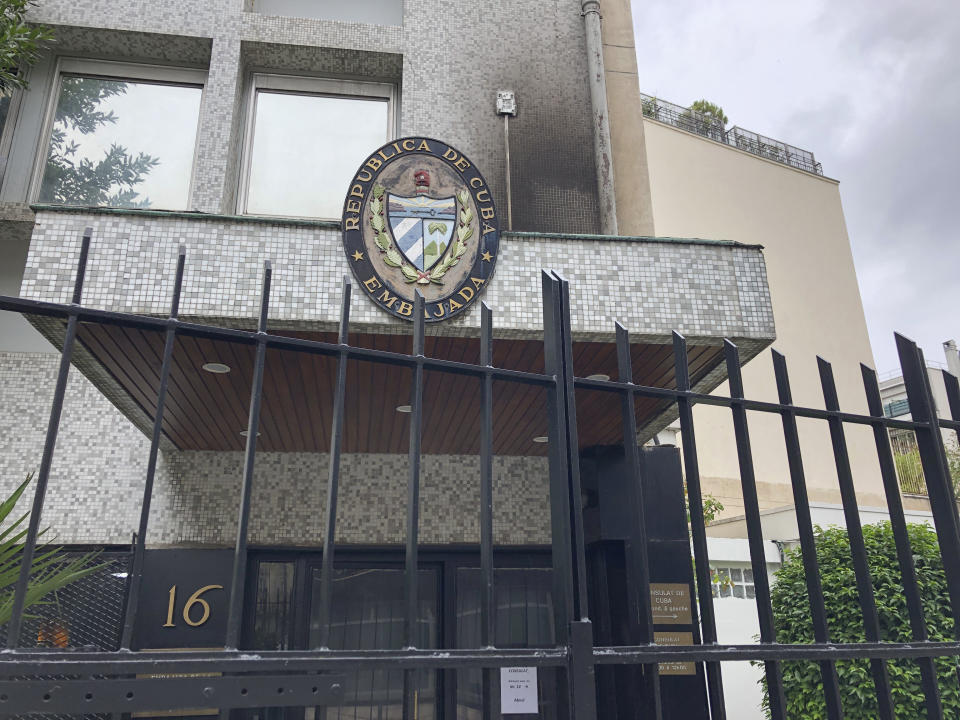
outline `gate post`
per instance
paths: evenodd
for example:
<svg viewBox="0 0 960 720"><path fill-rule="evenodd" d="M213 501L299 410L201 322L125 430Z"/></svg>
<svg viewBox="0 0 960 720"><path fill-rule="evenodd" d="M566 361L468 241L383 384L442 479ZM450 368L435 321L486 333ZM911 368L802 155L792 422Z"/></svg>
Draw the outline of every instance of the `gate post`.
<svg viewBox="0 0 960 720"><path fill-rule="evenodd" d="M570 680L571 708L571 717L577 720L596 720L596 688L593 652L593 632L592 623L588 620L570 622L568 671Z"/></svg>

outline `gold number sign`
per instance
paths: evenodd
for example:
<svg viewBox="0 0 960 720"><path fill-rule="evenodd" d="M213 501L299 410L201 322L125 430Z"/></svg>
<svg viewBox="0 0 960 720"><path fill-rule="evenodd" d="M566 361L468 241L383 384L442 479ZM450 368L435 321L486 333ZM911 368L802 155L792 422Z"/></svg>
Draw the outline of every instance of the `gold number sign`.
<svg viewBox="0 0 960 720"><path fill-rule="evenodd" d="M211 612L210 604L200 596L208 591L216 589L223 589L222 585L205 585L195 591L188 599L184 605L182 612L183 620L191 627L201 626L209 620ZM177 585L172 585L169 591L169 598L166 621L162 627L175 627L174 619ZM201 609L201 617L196 621L191 618L191 610L195 605L199 605Z"/></svg>

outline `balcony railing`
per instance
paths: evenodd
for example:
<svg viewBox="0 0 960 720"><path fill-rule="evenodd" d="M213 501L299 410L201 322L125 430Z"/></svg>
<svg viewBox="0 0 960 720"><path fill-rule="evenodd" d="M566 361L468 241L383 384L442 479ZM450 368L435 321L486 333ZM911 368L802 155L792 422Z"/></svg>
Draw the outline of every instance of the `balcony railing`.
<svg viewBox="0 0 960 720"><path fill-rule="evenodd" d="M723 143L766 159L776 161L807 172L823 176L822 165L815 160L813 153L736 126L728 130L717 120L696 111L641 93L643 112L644 116L715 141Z"/></svg>

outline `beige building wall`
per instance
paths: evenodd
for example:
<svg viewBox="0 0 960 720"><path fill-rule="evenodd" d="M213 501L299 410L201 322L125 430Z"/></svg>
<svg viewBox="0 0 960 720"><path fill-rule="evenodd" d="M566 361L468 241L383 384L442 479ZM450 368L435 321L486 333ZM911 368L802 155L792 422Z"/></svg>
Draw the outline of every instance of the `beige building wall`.
<svg viewBox="0 0 960 720"><path fill-rule="evenodd" d="M774 347L787 356L795 404L824 408L816 358L817 353L833 364L842 409L855 412L867 412L859 364L874 365L837 182L785 166L644 118L643 122L655 228L658 235L724 239L764 246L777 333ZM728 409L699 407L694 415L704 490L725 504L724 517L743 513L736 449ZM761 509L793 504L780 417L751 413L749 421ZM840 502L834 458L825 421L800 421L801 440L810 500L824 502ZM848 426L846 433L860 505L886 506L870 428ZM776 401L777 393L769 351L747 364L743 374L746 394L749 398ZM717 392L729 392L725 384Z"/></svg>

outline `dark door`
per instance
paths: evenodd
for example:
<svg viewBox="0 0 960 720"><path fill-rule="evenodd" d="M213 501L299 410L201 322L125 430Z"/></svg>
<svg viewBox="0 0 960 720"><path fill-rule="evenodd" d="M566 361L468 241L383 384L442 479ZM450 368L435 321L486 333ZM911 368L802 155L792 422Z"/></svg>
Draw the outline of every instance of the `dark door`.
<svg viewBox="0 0 960 720"><path fill-rule="evenodd" d="M404 567L396 554L357 553L354 560L337 561L333 583L330 649L401 649L405 644ZM313 648L319 636L320 558L318 552L270 556L255 561L248 600L251 613L247 627L250 649ZM476 555L471 553L434 554L431 560L421 562L419 596L418 648L479 647L481 634L480 603L481 576ZM495 646L507 648L556 646L553 622L552 569L540 566L549 556L512 553L496 562L521 567L502 567L495 570ZM249 720L402 720L403 671L397 670L347 672L344 700L338 707L294 709L261 709L243 714ZM417 720L480 720L482 677L481 670L418 671L416 678ZM544 668L537 671L538 714L505 716L518 719L554 720L557 716L557 678L555 669ZM499 673L493 672L492 685L493 702L499 703Z"/></svg>

